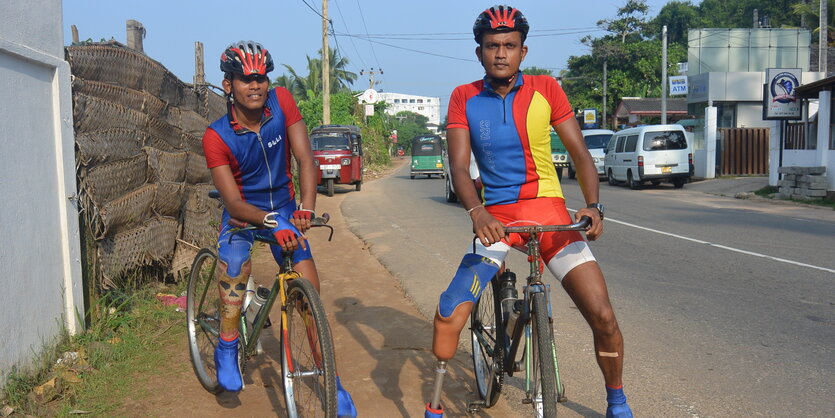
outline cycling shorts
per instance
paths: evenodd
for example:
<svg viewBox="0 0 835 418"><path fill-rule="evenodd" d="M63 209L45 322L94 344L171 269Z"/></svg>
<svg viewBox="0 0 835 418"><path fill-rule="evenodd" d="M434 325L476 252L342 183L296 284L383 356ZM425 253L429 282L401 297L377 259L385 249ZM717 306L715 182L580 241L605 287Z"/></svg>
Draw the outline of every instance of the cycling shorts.
<svg viewBox="0 0 835 418"><path fill-rule="evenodd" d="M545 225L561 225L570 224L575 221L566 209L564 199L553 197L544 197L503 205L495 205L484 207L492 216L506 226ZM547 232L539 235L541 258L552 273L560 280L575 267L586 262L596 261L583 235L576 231L565 231L563 232ZM511 246L523 252L527 251L528 234L511 233L500 242L487 247L482 246L480 241L476 241L475 253L489 258L501 266Z"/></svg>
<svg viewBox="0 0 835 418"><path fill-rule="evenodd" d="M269 237L276 231L284 229L291 229L298 237L302 234L288 221L296 209L295 202L291 202L275 211L279 214L276 218L280 224L275 228L271 229L250 230L231 234L240 229L229 224L230 215L225 209L222 215L221 228L219 232L218 245L218 256L220 260L227 264L227 274L231 277L237 277L240 273L242 265L249 260L256 235ZM312 258L310 243L308 241L306 249L299 248L292 253L294 263ZM283 260L281 246L270 245L270 249L277 264L281 265Z"/></svg>

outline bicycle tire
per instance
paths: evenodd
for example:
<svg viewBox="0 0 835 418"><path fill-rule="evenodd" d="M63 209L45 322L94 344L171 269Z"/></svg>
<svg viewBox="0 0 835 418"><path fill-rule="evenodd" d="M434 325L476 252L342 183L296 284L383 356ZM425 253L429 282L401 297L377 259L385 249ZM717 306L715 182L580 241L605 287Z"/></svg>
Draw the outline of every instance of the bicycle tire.
<svg viewBox="0 0 835 418"><path fill-rule="evenodd" d="M308 417L313 416L336 417L337 407L336 372L333 342L323 305L316 290L308 280L301 278L290 281L287 286L287 295L285 308L287 321L282 321L281 342L282 379L288 415L290 417ZM316 330L310 330L312 325Z"/></svg>
<svg viewBox="0 0 835 418"><path fill-rule="evenodd" d="M541 292L532 293L533 311L533 317L536 334L536 341L539 366L539 372L541 384L539 388L541 392L542 412L543 417L556 417L557 394L556 385L556 370L554 360L554 339L553 330L548 313L547 299L545 294ZM538 398L539 393L534 393L534 399ZM536 412L537 404L536 400L533 404Z"/></svg>
<svg viewBox="0 0 835 418"><path fill-rule="evenodd" d="M202 386L211 393L217 393L221 391L216 379L216 370L214 362L214 351L219 337L220 327L220 300L215 273L218 259L214 251L208 248L202 248L195 257L189 276L187 295L187 320L189 351L192 364L195 373Z"/></svg>
<svg viewBox="0 0 835 418"><path fill-rule="evenodd" d="M505 348L505 331L502 325L501 303L498 291L499 286L497 277L493 277L490 286L486 286L479 299L474 306L471 315L471 341L473 368L478 391L487 408L493 406L497 401L502 390L504 371L503 364ZM487 391L490 369L495 364L500 365L495 372L489 395Z"/></svg>

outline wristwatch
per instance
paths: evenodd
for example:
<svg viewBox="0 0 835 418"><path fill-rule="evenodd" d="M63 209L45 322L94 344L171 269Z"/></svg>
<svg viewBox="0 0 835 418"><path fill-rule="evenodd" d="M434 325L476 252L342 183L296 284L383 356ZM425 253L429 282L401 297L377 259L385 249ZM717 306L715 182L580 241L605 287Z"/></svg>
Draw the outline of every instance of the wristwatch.
<svg viewBox="0 0 835 418"><path fill-rule="evenodd" d="M604 207L602 204L598 203L592 203L587 205L587 208L593 208L598 210L601 220L605 219L604 218Z"/></svg>

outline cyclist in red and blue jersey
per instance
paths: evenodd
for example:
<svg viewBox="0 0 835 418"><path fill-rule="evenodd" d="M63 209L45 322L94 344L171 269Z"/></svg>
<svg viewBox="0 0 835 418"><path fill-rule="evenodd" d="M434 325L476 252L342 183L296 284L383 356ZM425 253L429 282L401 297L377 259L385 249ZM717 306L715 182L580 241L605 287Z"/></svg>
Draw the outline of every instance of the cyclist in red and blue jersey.
<svg viewBox="0 0 835 418"><path fill-rule="evenodd" d="M306 126L290 92L282 87L270 89L267 73L273 70L274 64L270 53L259 44L251 41L240 41L226 48L221 57L220 67L225 75L222 84L227 97L228 112L209 126L203 135L203 149L213 182L225 204L218 240L218 256L221 262L219 285L221 304L220 338L215 353L218 384L226 391L237 392L242 389L242 379L238 364L238 326L246 284L251 270L250 256L256 233L274 235L281 247L270 247L277 264L281 264L282 250L291 251L296 270L319 290L319 277L304 233L309 229L316 202L316 173ZM356 411L350 396L337 379L339 416L356 416ZM229 222L231 218L251 224L265 226L263 230L239 232L229 239L236 226ZM291 169L291 157L295 158L299 169L300 202L297 206Z"/></svg>
<svg viewBox="0 0 835 418"><path fill-rule="evenodd" d="M447 290L441 294L434 321L433 351L438 360L434 397L426 406L425 417L438 417L444 415L439 400L447 361L454 356L462 330L481 291L499 270L510 248L524 246L528 237L518 234L505 235L504 226L539 224L572 224L551 156L549 128L554 127L576 164L581 189L587 206L578 210L573 219L592 218L592 224L586 235L590 241L597 239L603 232L603 207L599 202L599 184L596 170L566 96L554 77L525 75L518 70L529 48L524 44L529 28L527 20L518 9L504 5L489 7L478 16L472 31L478 46L474 52L485 70L484 79L455 88L449 100L447 133L452 179L457 196L471 217L474 232L477 236L476 251L465 255ZM622 386L623 340L610 301L602 272L583 236L577 232L552 232L541 235L541 255L548 268L561 283L592 329L597 361L604 377L607 394L607 417L632 417ZM483 187L479 196L468 173L471 151L477 163Z"/></svg>

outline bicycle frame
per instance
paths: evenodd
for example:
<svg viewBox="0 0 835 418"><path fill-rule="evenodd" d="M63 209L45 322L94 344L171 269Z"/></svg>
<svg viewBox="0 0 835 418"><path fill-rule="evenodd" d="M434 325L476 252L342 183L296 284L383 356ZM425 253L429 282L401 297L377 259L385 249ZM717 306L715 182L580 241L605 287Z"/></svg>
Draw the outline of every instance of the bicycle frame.
<svg viewBox="0 0 835 418"><path fill-rule="evenodd" d="M496 341L496 344L503 344L505 348L501 364L491 364L486 393L491 393L495 373L498 368L509 376L520 369L516 360L519 348L523 341L522 336L524 331L524 350L525 390L527 398L522 402L529 403L536 401L531 398L532 392L532 384L536 382L539 361L533 354L532 321L532 305L533 295L537 293L544 293L548 311L547 316L549 321L553 320L552 311L550 305L550 286L542 282L541 257L539 235L544 232L585 230L590 224L590 219L584 217L580 222L568 225L545 225L505 227L505 233L526 233L530 235L526 245L528 251L530 274L526 279L522 309L512 331L504 336L504 341ZM561 388L556 353L556 347L552 344L552 356L556 373L555 379L558 388ZM485 337L479 333L475 334L481 345L486 347L489 355L493 356ZM496 318L496 327L504 327L506 324L504 318ZM484 400L469 403L471 407L485 404Z"/></svg>
<svg viewBox="0 0 835 418"><path fill-rule="evenodd" d="M283 251L283 263L278 273L276 273L275 280L271 289L268 297L264 304L261 308L261 312L269 313L274 305L276 299L280 297L280 306L284 306L286 302L286 286L288 281L302 277L294 268L291 253ZM243 340L244 352L247 357L251 356L255 350L268 315L264 314L259 316L257 321L250 327L246 320L246 316L241 314L240 321L240 327ZM329 217L320 222L314 223L314 227L326 227L330 229L329 241L333 238L333 227L326 224ZM264 242L271 245L279 245L277 241L271 237L256 236L254 240ZM286 311L282 308L281 317L281 329L286 329L287 325L287 317ZM256 227L245 227L230 234L229 243L235 234L245 231L259 229Z"/></svg>

